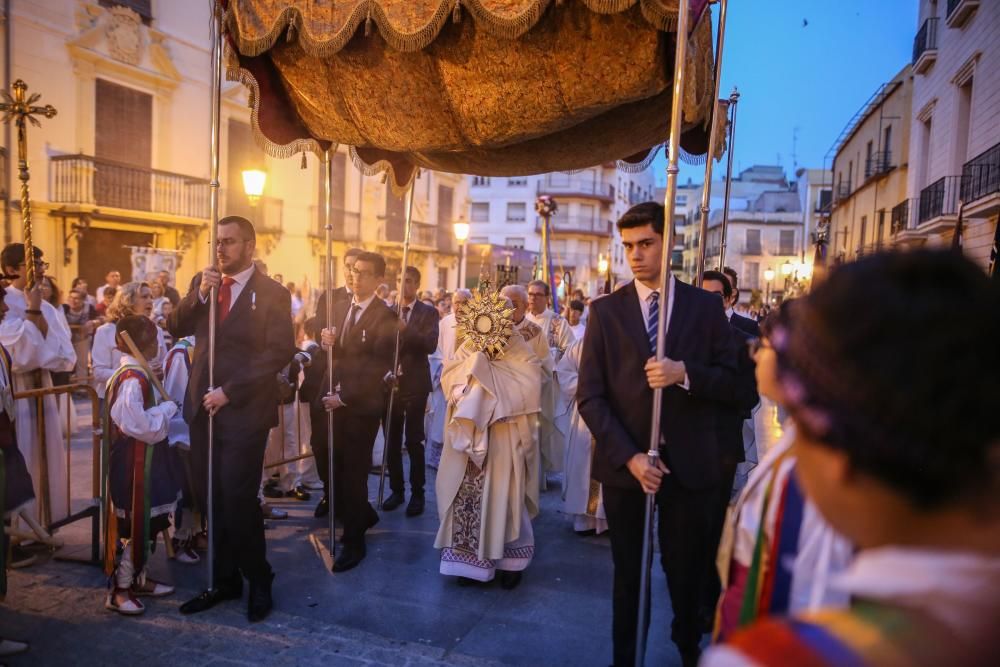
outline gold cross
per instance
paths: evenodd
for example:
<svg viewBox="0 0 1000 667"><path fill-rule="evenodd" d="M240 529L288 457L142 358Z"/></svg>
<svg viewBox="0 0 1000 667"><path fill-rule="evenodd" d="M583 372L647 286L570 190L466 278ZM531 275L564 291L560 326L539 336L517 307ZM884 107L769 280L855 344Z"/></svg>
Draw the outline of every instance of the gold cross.
<svg viewBox="0 0 1000 667"><path fill-rule="evenodd" d="M50 105L34 106L40 98L39 94L27 95L27 85L19 78L12 86L13 95L5 91L0 92L4 101L0 103L0 111L4 114L3 123L15 122L17 129L19 179L21 182L20 201L23 229L25 257L25 267L27 274L26 289L33 287L35 283L34 267L35 269L28 182L30 177L27 159L27 121L39 128L41 124L35 116L39 115L51 120L56 114L56 109Z"/></svg>

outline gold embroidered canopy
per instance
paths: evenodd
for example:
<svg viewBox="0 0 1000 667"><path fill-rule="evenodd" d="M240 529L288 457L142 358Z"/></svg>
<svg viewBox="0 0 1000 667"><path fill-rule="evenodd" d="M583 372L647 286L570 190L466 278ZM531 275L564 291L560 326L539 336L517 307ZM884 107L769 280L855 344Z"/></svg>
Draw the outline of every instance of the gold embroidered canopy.
<svg viewBox="0 0 1000 667"><path fill-rule="evenodd" d="M270 154L282 158L306 150L320 153L335 144L347 144L355 163L367 173L389 170L395 190L407 186L418 167L458 173L504 176L579 169L620 159L639 164L668 138L678 0L218 0L225 11L225 28L229 46L228 77L250 86L254 135ZM713 88L712 33L707 0L692 0L687 84L684 92L682 149L693 156L706 153Z"/></svg>

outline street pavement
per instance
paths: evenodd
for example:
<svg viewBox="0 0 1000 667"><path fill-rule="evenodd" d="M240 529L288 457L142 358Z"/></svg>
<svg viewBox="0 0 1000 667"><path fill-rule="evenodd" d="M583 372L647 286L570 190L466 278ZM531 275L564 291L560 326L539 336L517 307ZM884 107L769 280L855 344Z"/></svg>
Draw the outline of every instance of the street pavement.
<svg viewBox="0 0 1000 667"><path fill-rule="evenodd" d="M432 547L437 525L432 474L428 478L428 510L419 518L406 518L403 507L385 514L368 536L368 558L355 570L335 575L327 571L308 538L326 523L311 516L315 502L277 501L291 515L288 520L268 522L268 556L277 574L274 585L275 611L263 623L247 623L245 597L196 616L180 616L178 606L205 586L205 564L190 566L167 560L161 543L152 558L151 576L176 584L175 595L148 601L144 616L128 618L103 610L105 578L97 566L52 560L10 573L8 596L0 608L0 636L31 641L31 652L8 659L10 665L105 665L124 660L147 667L162 665L557 665L609 665L610 657L612 567L607 537L579 537L572 531L570 519L561 512L561 488L552 482L542 496L542 512L535 522L536 556L518 589L505 591L497 585L464 587L438 573L438 552ZM679 657L669 639L669 602L662 570L654 565L652 622L647 665L679 665ZM90 442L82 431L73 442L73 497L78 508L86 502L91 479ZM89 522L81 522L59 532L67 544L62 553L84 555L89 543ZM379 480L372 475L369 486L373 502ZM81 404L80 425L90 420Z"/></svg>

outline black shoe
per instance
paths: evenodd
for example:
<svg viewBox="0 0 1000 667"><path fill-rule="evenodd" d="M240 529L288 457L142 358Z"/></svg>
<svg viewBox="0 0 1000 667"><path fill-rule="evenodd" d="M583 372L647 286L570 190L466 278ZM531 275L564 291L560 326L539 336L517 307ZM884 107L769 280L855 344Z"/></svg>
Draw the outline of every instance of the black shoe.
<svg viewBox="0 0 1000 667"><path fill-rule="evenodd" d="M501 588L505 590L511 590L515 588L520 584L522 577L522 572L518 571L514 572L510 571L500 571L500 576L499 576Z"/></svg>
<svg viewBox="0 0 1000 667"><path fill-rule="evenodd" d="M401 506L405 502L404 494L393 492L388 499L383 502L382 509L385 511L392 511Z"/></svg>
<svg viewBox="0 0 1000 667"><path fill-rule="evenodd" d="M267 498L273 499L277 499L284 498L286 494L277 487L277 485L272 485L270 486L265 486L262 492L262 495Z"/></svg>
<svg viewBox="0 0 1000 667"><path fill-rule="evenodd" d="M229 600L233 600L240 599L242 595L242 582L238 586L230 585L222 585L212 590L208 590L204 591L196 597L182 604L179 609L182 614L190 614L199 613L210 609L220 603Z"/></svg>
<svg viewBox="0 0 1000 667"><path fill-rule="evenodd" d="M368 509L368 521L367 525L366 530L372 528L379 523L380 519L379 514L369 504Z"/></svg>
<svg viewBox="0 0 1000 667"><path fill-rule="evenodd" d="M366 555L366 548L364 544L345 544L339 556L335 561L332 570L334 573L345 572L359 565Z"/></svg>
<svg viewBox="0 0 1000 667"><path fill-rule="evenodd" d="M329 512L329 500L327 496L324 496L317 505L314 511L314 518L320 518L328 516Z"/></svg>
<svg viewBox="0 0 1000 667"><path fill-rule="evenodd" d="M294 498L300 501L308 501L311 499L311 495L308 490L306 490L304 486L300 485L284 494L287 497Z"/></svg>
<svg viewBox="0 0 1000 667"><path fill-rule="evenodd" d="M425 506L425 498L423 493L418 494L414 493L411 497L410 501L406 509L406 517L415 517L420 515L424 512Z"/></svg>
<svg viewBox="0 0 1000 667"><path fill-rule="evenodd" d="M250 583L248 610L247 616L250 623L257 622L264 620L269 614L273 607L272 592L272 582L274 578L274 574L272 573L261 581Z"/></svg>

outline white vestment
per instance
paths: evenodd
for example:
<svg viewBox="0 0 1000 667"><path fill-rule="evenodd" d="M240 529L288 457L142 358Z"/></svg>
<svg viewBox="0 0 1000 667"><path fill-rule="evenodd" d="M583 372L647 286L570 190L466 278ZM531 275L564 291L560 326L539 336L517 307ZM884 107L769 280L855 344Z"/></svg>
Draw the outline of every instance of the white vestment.
<svg viewBox="0 0 1000 667"><path fill-rule="evenodd" d="M436 469L439 465L444 438L445 417L448 409L446 398L441 386L441 376L445 365L454 359L456 351L457 328L456 315L451 313L440 320L438 346L435 352L429 358L433 391L428 402L427 418L425 422L425 432L428 445L427 464Z"/></svg>
<svg viewBox="0 0 1000 667"><path fill-rule="evenodd" d="M604 511L601 485L591 478L593 447L593 437L579 414L576 395L582 346L582 340L576 340L569 346L556 367L555 373L560 391L557 404L556 426L565 434L566 442L565 469L565 482L563 488L563 497L566 513L573 517L575 531L595 530L598 534L608 530Z"/></svg>
<svg viewBox="0 0 1000 667"><path fill-rule="evenodd" d="M534 542L530 519L538 513L538 460L529 417L539 411L539 361L516 333L509 341L502 359L491 360L484 354L461 346L455 360L446 365L442 378L442 387L452 401L445 433L445 444L436 481L436 491L440 524L434 547L442 549L440 570L442 574L484 581L492 580L496 570L517 571L525 569L533 558Z"/></svg>
<svg viewBox="0 0 1000 667"><path fill-rule="evenodd" d="M12 372L15 392L52 387L51 372L71 372L76 365L76 356L65 317L47 302L43 301L40 308L48 326L47 336L43 336L36 325L26 319L25 310L27 306L23 292L12 286L6 288L5 302L9 309L0 325L0 342L8 351L12 359ZM47 507L48 515L38 517L44 522L56 522L71 515L67 461L67 447L58 402L55 396L46 396L43 400L43 419L45 426L45 453L47 460L47 479L48 495L47 504L41 493L42 485L41 462L42 446L37 436L38 422L35 399L17 399L16 431L19 449L23 455L35 486L36 502Z"/></svg>
<svg viewBox="0 0 1000 667"><path fill-rule="evenodd" d="M541 399L541 410L539 414L539 442L544 472L561 472L565 455L565 443L564 434L557 429L554 423L556 414L556 404L560 393L557 380L553 377L552 372L567 348L574 338L568 322L548 309L538 316L529 311L525 318L538 326L542 333L542 339L545 343L543 366L547 371L543 376ZM540 349L539 354L544 354Z"/></svg>

